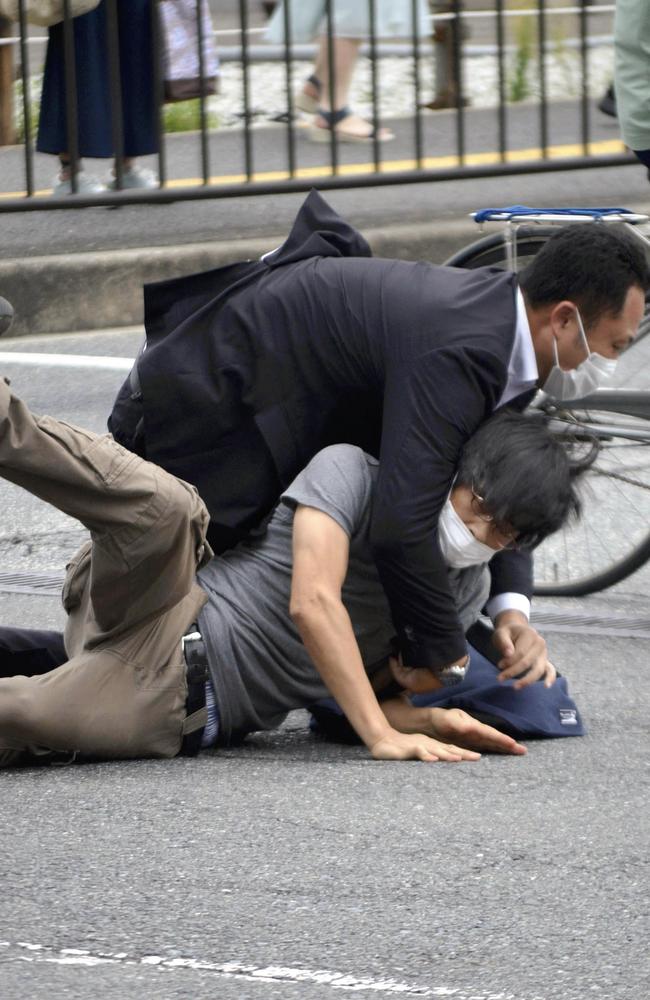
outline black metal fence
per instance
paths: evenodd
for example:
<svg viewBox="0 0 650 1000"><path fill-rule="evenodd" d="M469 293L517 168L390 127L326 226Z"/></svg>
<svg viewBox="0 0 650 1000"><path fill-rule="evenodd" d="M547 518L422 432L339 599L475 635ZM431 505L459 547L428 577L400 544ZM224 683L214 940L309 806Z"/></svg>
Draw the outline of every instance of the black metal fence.
<svg viewBox="0 0 650 1000"><path fill-rule="evenodd" d="M368 36L360 58L368 74L364 114L371 134L366 142L347 142L336 125L324 129L324 143L311 143L315 121L296 109L296 95L315 48L294 43L292 17L296 7L289 2L280 6L284 39L280 46L266 43L258 5L239 0L236 22L222 28L217 5L214 27L206 22L205 0L150 0L148 28L152 40L151 77L154 99L157 186L140 189L124 187L124 122L130 98L124 91L121 38L129 29L127 0L105 0L85 18L102 17L100 32L105 43L114 163L114 189L90 194L78 190L83 143L79 132L80 106L88 97L79 89L79 60L86 57L75 44L74 0L62 0L64 69L65 143L72 194L55 197L41 180L45 156L35 152L35 118L39 111L33 97L40 72L45 39L29 27L29 0L16 0L16 22L0 21L1 101L6 106L20 123L22 142L0 147L0 212L68 208L119 203L162 202L321 189L397 184L623 164L629 159L614 123L595 110L594 98L606 79L614 5L584 1L560 5L559 0L434 0L429 34L418 31L419 1L407 0L410 28L398 41L378 33L375 0L368 0ZM183 138L165 131L169 40L165 34L164 6L175 2L192 11L194 32L187 45L193 48L196 131ZM320 50L326 52L328 85L320 100L336 110L337 80L337 25L333 0L324 0ZM235 72L239 87L230 95L212 96L206 52L213 30L223 75ZM395 135L391 142L383 141L385 100L399 88L400 106L389 120ZM259 66L271 67L275 88L252 83ZM16 67L16 78L7 94L7 59ZM485 80L477 89L475 77L480 59ZM211 122L213 104L220 106L222 122ZM258 109L260 89L270 107ZM397 84L391 77L396 64L401 67ZM225 123L223 107L230 100Z"/></svg>

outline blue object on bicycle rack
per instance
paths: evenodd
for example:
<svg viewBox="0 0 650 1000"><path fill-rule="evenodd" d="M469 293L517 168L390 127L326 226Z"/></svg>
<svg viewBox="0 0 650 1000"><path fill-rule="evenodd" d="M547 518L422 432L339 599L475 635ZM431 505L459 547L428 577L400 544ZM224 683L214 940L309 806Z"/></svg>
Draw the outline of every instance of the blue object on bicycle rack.
<svg viewBox="0 0 650 1000"><path fill-rule="evenodd" d="M501 208L485 208L472 213L474 218L477 223L488 221L506 221L508 217L517 216L557 215L562 216L573 216L580 215L595 219L601 218L611 215L635 215L633 211L622 208L611 207L593 208L582 207L574 208L534 208L526 206L515 205Z"/></svg>

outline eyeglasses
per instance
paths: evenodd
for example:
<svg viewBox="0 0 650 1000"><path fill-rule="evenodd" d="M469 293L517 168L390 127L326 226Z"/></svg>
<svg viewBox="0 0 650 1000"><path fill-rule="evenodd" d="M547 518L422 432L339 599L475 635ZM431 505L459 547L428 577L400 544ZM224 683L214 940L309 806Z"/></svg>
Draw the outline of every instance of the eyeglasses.
<svg viewBox="0 0 650 1000"><path fill-rule="evenodd" d="M497 523L492 515L486 512L485 507L485 500L481 495L477 493L472 485L471 487L473 511L480 520L491 525L493 531L498 538L501 549L515 549L519 547L518 540L518 533L510 526Z"/></svg>

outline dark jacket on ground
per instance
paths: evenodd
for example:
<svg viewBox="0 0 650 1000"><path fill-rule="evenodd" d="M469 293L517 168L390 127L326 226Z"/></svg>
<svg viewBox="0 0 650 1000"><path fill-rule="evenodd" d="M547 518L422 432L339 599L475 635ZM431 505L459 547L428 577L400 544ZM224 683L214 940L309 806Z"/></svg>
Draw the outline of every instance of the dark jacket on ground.
<svg viewBox="0 0 650 1000"><path fill-rule="evenodd" d="M493 268L470 271L419 263L371 258L366 241L336 215L315 191L303 205L287 242L263 261L243 263L145 288L147 346L138 363L139 389L128 381L119 394L109 424L117 439L198 487L213 518L212 540L221 551L267 514L280 492L319 449L334 442L352 442L380 458L380 475L373 514L372 540L379 572L389 600L405 663L431 667L464 655L465 649L436 536L438 515L448 493L463 444L496 407L506 384L516 322L516 277ZM506 552L496 559L494 592L509 590L530 594L530 558Z"/></svg>

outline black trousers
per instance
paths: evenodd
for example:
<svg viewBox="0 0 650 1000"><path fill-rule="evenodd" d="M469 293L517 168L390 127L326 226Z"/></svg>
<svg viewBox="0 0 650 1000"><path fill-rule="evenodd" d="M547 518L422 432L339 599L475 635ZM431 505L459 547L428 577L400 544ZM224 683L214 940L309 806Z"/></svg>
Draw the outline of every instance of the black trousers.
<svg viewBox="0 0 650 1000"><path fill-rule="evenodd" d="M53 631L0 626L0 677L23 676L32 676L45 673L59 666L68 660L64 645L62 633Z"/></svg>

